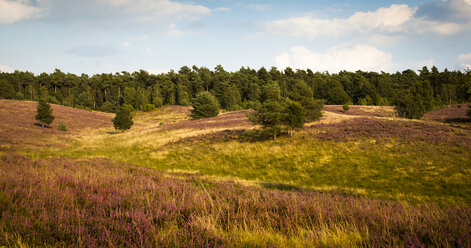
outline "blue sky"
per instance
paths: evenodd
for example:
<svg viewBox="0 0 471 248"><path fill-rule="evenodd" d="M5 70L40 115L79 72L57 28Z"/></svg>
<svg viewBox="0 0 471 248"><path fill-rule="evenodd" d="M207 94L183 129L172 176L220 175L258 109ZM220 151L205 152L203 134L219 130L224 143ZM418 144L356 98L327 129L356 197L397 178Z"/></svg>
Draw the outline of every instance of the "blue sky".
<svg viewBox="0 0 471 248"><path fill-rule="evenodd" d="M321 1L262 1L248 0L242 1L220 0L182 1L172 0L0 0L0 70L9 72L15 70L30 71L36 74L43 72L53 72L55 68L77 74L85 73L89 74L139 70L143 69L153 73L165 72L171 69L177 70L184 65L213 68L220 63L227 71L234 71L243 66L255 68L276 66L281 69L287 67L334 72L341 70L356 70L393 72L435 65L440 69L461 70L471 67L471 0L374 1L370 0Z"/></svg>

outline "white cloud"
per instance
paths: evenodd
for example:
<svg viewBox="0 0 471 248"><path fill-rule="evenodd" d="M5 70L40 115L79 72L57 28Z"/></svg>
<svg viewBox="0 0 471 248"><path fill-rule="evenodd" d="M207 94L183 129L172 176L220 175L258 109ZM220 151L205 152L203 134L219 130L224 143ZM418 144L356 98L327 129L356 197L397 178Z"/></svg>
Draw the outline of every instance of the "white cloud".
<svg viewBox="0 0 471 248"><path fill-rule="evenodd" d="M9 24L17 22L26 19L36 18L41 16L43 9L27 4L30 2L22 0L12 1L4 0L0 0L0 24Z"/></svg>
<svg viewBox="0 0 471 248"><path fill-rule="evenodd" d="M225 12L230 11L230 9L226 7L222 7L214 9L215 12Z"/></svg>
<svg viewBox="0 0 471 248"><path fill-rule="evenodd" d="M268 9L269 6L266 4L249 4L246 6L252 9L260 11L264 11Z"/></svg>
<svg viewBox="0 0 471 248"><path fill-rule="evenodd" d="M458 56L458 60L461 64L462 67L465 68L471 69L471 53L467 53L469 54L461 54Z"/></svg>
<svg viewBox="0 0 471 248"><path fill-rule="evenodd" d="M100 0L104 3L113 7L121 9L124 12L135 17L137 21L148 22L158 19L168 19L177 20L184 19L195 20L211 13L210 9L201 5L198 5L190 3L182 3L165 0Z"/></svg>
<svg viewBox="0 0 471 248"><path fill-rule="evenodd" d="M384 52L372 46L359 44L361 45L349 46L338 46L329 48L324 53L312 51L302 46L293 47L290 52L284 53L275 57L277 67L282 68L290 67L298 69L311 69L314 71L322 71L337 72L341 70L354 71L358 70L371 71L391 71L394 66L392 62L392 57L391 53Z"/></svg>
<svg viewBox="0 0 471 248"><path fill-rule="evenodd" d="M5 72L10 73L14 72L14 69L11 67L7 65L0 65L0 72Z"/></svg>
<svg viewBox="0 0 471 248"><path fill-rule="evenodd" d="M410 8L408 5L403 4L399 5L392 5L387 8L381 8L373 12L357 12L348 18L326 19L321 19L310 16L304 16L267 22L261 25L264 34L270 34L297 37L303 37L312 40L321 36L339 38L349 36L354 34L367 36L380 35L396 36L400 34L409 34L430 32L442 35L450 35L459 32L462 27L460 24L451 22L443 22L427 20L423 18L418 18L414 16L418 8Z"/></svg>
<svg viewBox="0 0 471 248"><path fill-rule="evenodd" d="M120 45L123 47L129 47L132 45L127 41L125 42L124 42Z"/></svg>
<svg viewBox="0 0 471 248"><path fill-rule="evenodd" d="M169 27L168 34L170 36L176 37L180 37L184 36L185 33L182 31L178 29L177 28L175 23L171 23Z"/></svg>

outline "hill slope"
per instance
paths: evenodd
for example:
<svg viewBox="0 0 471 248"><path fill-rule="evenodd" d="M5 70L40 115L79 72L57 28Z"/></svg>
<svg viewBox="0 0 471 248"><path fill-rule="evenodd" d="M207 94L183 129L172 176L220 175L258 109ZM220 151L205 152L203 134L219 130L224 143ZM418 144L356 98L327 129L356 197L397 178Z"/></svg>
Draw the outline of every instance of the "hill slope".
<svg viewBox="0 0 471 248"><path fill-rule="evenodd" d="M194 121L188 120L189 107L169 106L147 113L134 113L135 126L125 132L115 132L111 124L112 115L57 106L53 106L57 120L50 129L34 126L35 102L0 101L1 134L0 159L0 246L134 246L157 247L327 247L409 246L413 247L436 246L469 247L471 238L471 177L470 130L429 121L412 121L391 117L392 108L354 107L352 112L344 113L336 106L326 106L325 114L320 122L311 123L291 138L283 137L273 140L247 142L239 135L246 129L255 128L245 117L246 111L228 112L214 118ZM61 120L71 129L65 133L56 129Z"/></svg>

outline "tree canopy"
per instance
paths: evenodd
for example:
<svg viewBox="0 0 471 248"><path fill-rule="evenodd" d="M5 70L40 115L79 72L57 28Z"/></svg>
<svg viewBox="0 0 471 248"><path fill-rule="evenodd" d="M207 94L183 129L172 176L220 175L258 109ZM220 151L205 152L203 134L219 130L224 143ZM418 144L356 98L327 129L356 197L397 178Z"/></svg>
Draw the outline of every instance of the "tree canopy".
<svg viewBox="0 0 471 248"><path fill-rule="evenodd" d="M38 103L37 108L37 113L35 117L36 120L40 122L44 128L45 123L46 124L51 124L55 118L52 114L53 111L50 105L44 100L46 99L41 98Z"/></svg>
<svg viewBox="0 0 471 248"><path fill-rule="evenodd" d="M130 129L133 124L131 111L128 107L122 106L124 107L120 107L116 113L116 114L112 121L115 129L124 131L125 130Z"/></svg>
<svg viewBox="0 0 471 248"><path fill-rule="evenodd" d="M274 83L278 84L279 96L299 102L305 110L307 120L319 119L318 110L325 104L376 105L396 105L404 117L417 118L421 116L420 112L457 103L471 102L471 71L450 71L446 69L441 72L435 67L429 68L425 67L418 72L411 70L393 73L356 71L352 72L342 71L338 73L316 72L309 70L294 70L288 67L281 71L277 67L255 69L244 67L234 72L228 72L219 64L213 70L203 67L194 66L190 67L185 66L176 71L155 75L142 70L134 72L103 73L90 76L86 74L77 75L56 70L50 74L46 73L35 75L29 72L16 71L11 73L0 72L0 98L13 99L38 100L43 97L50 103L61 104L74 107L115 112L122 104L127 104L138 110L143 110L152 103L157 107L168 105L191 105L201 91L206 91L215 96L222 109L231 110L246 108L258 109L274 93L265 89Z"/></svg>
<svg viewBox="0 0 471 248"><path fill-rule="evenodd" d="M217 98L208 92L204 91L199 93L196 97L193 102L193 108L191 111L191 115L190 115L193 119L197 119L210 117L214 117L218 115L220 110L219 104Z"/></svg>

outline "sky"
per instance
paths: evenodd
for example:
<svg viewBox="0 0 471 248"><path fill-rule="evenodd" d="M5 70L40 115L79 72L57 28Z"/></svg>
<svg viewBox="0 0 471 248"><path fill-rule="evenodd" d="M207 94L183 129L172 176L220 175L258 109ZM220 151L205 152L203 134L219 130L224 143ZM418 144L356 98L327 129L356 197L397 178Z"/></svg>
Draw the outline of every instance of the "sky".
<svg viewBox="0 0 471 248"><path fill-rule="evenodd" d="M28 71L39 74L43 72L51 73L57 68L64 72L94 74L144 70L156 74L194 65L211 69L220 64L228 71L235 71L243 67L258 69L262 67L292 68L335 73L341 70L354 71L358 70L394 72L409 69L418 70L425 66L437 66L439 70L464 70L471 67L471 0L421 0L409 1L349 0L291 0L241 0L197 0L191 1L165 0L0 0L0 71L11 72L15 70Z"/></svg>

